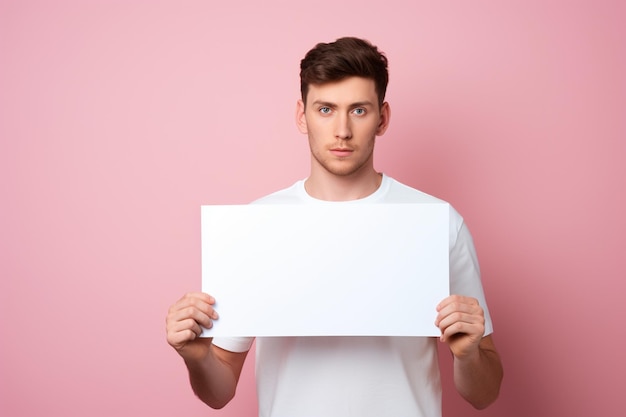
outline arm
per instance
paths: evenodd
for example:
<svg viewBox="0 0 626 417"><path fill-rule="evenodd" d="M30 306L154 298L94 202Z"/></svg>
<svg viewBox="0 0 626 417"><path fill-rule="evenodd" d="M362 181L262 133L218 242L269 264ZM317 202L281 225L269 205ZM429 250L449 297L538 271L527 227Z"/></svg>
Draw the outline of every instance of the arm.
<svg viewBox="0 0 626 417"><path fill-rule="evenodd" d="M454 378L455 386L460 395L476 408L481 409L485 408L495 401L498 396L503 374L501 362L491 336L484 336L484 312L475 298L453 295L443 300L437 307L438 315L435 324L442 330L441 340L449 346L454 358Z"/></svg>
<svg viewBox="0 0 626 417"><path fill-rule="evenodd" d="M202 293L189 293L169 308L166 321L167 341L179 354L183 359L188 370L192 388L195 394L205 403L213 408L222 408L234 397L236 388L247 353L230 352L213 345L212 338L198 338L202 331L201 327L212 328L212 321L219 317L213 308L215 301L212 296Z"/></svg>
<svg viewBox="0 0 626 417"><path fill-rule="evenodd" d="M213 345L210 340L200 340L210 346L207 357L202 360L190 360L184 359L189 373L190 383L195 394L206 404L215 409L223 408L235 395L236 388L247 353L230 352Z"/></svg>

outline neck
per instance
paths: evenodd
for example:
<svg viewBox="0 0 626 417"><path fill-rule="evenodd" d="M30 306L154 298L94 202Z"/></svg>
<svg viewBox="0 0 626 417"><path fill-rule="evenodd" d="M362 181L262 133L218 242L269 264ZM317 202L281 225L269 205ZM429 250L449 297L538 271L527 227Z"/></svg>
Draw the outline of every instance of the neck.
<svg viewBox="0 0 626 417"><path fill-rule="evenodd" d="M312 172L310 177L305 182L305 191L312 197L320 200L331 201L347 201L359 199L369 196L373 193L380 187L382 180L382 174L377 172L373 168L364 172L346 176L340 176L325 172Z"/></svg>

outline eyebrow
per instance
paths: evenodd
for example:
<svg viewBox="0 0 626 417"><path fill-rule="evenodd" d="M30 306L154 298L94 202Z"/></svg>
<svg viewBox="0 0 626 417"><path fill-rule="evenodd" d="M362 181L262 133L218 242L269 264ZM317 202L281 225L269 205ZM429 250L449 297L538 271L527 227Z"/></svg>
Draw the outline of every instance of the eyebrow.
<svg viewBox="0 0 626 417"><path fill-rule="evenodd" d="M316 100L312 103L312 105L319 106L323 106L327 107L334 108L338 107L336 103L329 102L320 100ZM368 101L360 101L349 104L348 108L349 107L351 108L358 107L373 106L374 104L372 102Z"/></svg>

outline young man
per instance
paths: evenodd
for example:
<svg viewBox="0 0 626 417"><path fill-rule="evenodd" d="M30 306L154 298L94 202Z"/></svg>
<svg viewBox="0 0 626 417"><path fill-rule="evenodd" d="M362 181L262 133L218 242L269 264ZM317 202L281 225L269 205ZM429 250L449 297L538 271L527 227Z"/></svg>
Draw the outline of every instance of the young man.
<svg viewBox="0 0 626 417"><path fill-rule="evenodd" d="M437 341L433 338L411 337L278 337L257 339L257 384L260 416L292 417L307 416L376 416L417 416L432 417L441 415L441 389L437 355ZM384 100L388 79L387 58L368 42L355 38L342 38L330 44L319 44L307 54L301 63L301 100L297 103L296 122L299 130L308 136L311 153L310 177L264 198L259 202L270 204L358 204L441 201L398 182L374 169L373 154L376 137L384 134L389 124L391 107ZM441 330L441 341L448 345L453 355L454 383L459 393L476 408L485 408L497 398L502 377L502 366L491 336L492 326L485 301L473 242L461 216L451 208L450 221L450 279L451 295L438 304L436 324ZM218 317L212 295L190 292L172 306L167 317L167 341L182 356L188 369L193 390L200 399L213 408L221 408L233 398L245 358L253 342L253 338L198 338L202 326L209 328Z"/></svg>

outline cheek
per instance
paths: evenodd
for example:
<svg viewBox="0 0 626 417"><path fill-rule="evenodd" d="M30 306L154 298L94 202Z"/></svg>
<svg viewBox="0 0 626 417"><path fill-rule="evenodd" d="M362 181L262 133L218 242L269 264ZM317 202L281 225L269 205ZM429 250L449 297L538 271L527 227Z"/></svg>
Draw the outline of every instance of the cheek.
<svg viewBox="0 0 626 417"><path fill-rule="evenodd" d="M319 141L319 140L323 140L328 134L328 128L323 125L317 124L308 124L308 126L307 133L311 141L312 140Z"/></svg>
<svg viewBox="0 0 626 417"><path fill-rule="evenodd" d="M308 142L311 149L312 150L321 147L321 144L319 140L318 141L318 136L316 132L310 129L308 131Z"/></svg>
<svg viewBox="0 0 626 417"><path fill-rule="evenodd" d="M376 136L377 136L378 130L379 130L377 125L368 124L364 126L359 126L358 130L358 134L363 140L367 140L368 142L373 141Z"/></svg>

